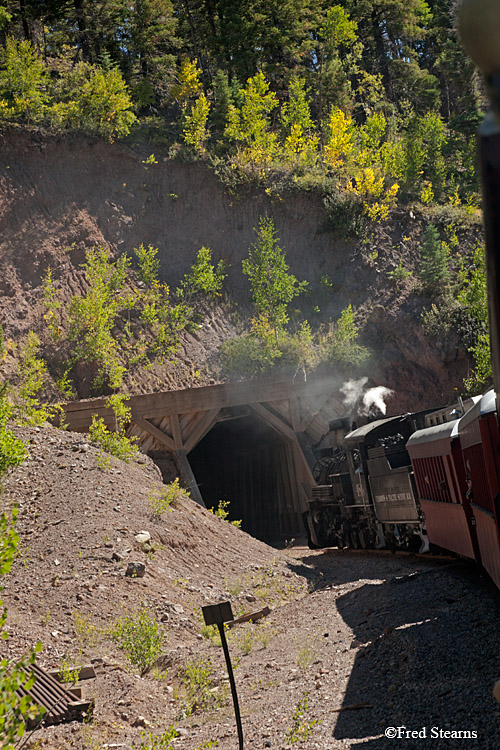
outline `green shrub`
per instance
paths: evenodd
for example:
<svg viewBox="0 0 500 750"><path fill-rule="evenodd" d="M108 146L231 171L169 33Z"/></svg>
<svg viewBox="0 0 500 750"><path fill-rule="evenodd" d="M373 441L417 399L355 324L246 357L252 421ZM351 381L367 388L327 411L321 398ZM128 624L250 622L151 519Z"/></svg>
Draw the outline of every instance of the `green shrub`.
<svg viewBox="0 0 500 750"><path fill-rule="evenodd" d="M17 41L11 37L7 37L5 49L0 53L0 116L16 119L20 118L25 119L29 122L38 122L43 119L49 97L47 90L49 79L48 69L29 41Z"/></svg>
<svg viewBox="0 0 500 750"><path fill-rule="evenodd" d="M179 478L177 478L169 484L152 490L149 494L147 499L147 503L153 517L159 520L164 513L173 510L171 506L180 500L184 496L189 496L189 491L179 487Z"/></svg>
<svg viewBox="0 0 500 750"><path fill-rule="evenodd" d="M174 741L179 735L175 725L173 725L160 735L156 735L152 732L143 731L141 734L141 741L140 745L133 745L131 750L172 750Z"/></svg>
<svg viewBox="0 0 500 750"><path fill-rule="evenodd" d="M388 272L387 276L394 281L395 281L398 286L408 280L412 276L412 272L402 265L402 259L400 259L398 266L393 270Z"/></svg>
<svg viewBox="0 0 500 750"><path fill-rule="evenodd" d="M127 86L120 71L114 66L104 69L86 62L81 62L74 66L58 59L55 66L55 75L51 76L47 64L28 41L17 41L8 36L0 61L0 117L25 120L31 123L45 123L55 130L80 129L112 140L126 136L137 119L132 110L132 103Z"/></svg>
<svg viewBox="0 0 500 750"><path fill-rule="evenodd" d="M85 62L81 62L68 70L62 75L58 92L63 101L56 101L48 114L54 127L80 129L103 137L111 141L126 136L137 119L132 110L132 102L126 84L120 71L115 68L105 70Z"/></svg>
<svg viewBox="0 0 500 750"><path fill-rule="evenodd" d="M16 393L15 415L20 424L40 425L52 418L57 411L57 407L44 405L40 402L39 397L41 393L47 385L49 380L49 375L46 363L42 358L38 356L40 348L40 340L34 332L30 331L26 341L20 352L18 371L20 381Z"/></svg>
<svg viewBox="0 0 500 750"><path fill-rule="evenodd" d="M230 501L226 500L220 500L218 506L214 508L209 509L214 515L221 519L229 522L229 511ZM241 529L242 520L234 520L230 521L231 525Z"/></svg>
<svg viewBox="0 0 500 750"><path fill-rule="evenodd" d="M120 364L118 354L119 345L112 333L123 304L122 296L124 291L130 260L124 253L117 261L112 261L110 251L102 246L87 251L85 263L83 267L88 285L84 296L74 296L69 307L69 339L74 344L73 362L83 361L98 364L99 374L94 385L98 386L109 385L115 389L121 386L124 371L124 367Z"/></svg>
<svg viewBox="0 0 500 750"><path fill-rule="evenodd" d="M422 244L420 248L421 262L420 276L422 283L424 292L429 295L443 295L449 288L451 278L449 264L449 259L446 250L445 243L440 241L438 231L432 224L428 224L425 230Z"/></svg>
<svg viewBox="0 0 500 750"><path fill-rule="evenodd" d="M158 249L150 245L146 246L141 243L138 248L134 248L134 253L137 259L139 267L139 274L140 278L148 287L152 287L157 280L160 268L160 263L157 257Z"/></svg>
<svg viewBox="0 0 500 750"><path fill-rule="evenodd" d="M188 661L184 666L181 673L181 681L182 685L179 696L181 700L183 716L189 716L198 711L208 711L222 706L226 700L225 691L217 690L214 682L215 672L211 659L201 657L192 661Z"/></svg>
<svg viewBox="0 0 500 750"><path fill-rule="evenodd" d="M0 659L0 740L3 750L14 750L25 731L25 723L30 719L38 719L43 712L28 695L20 696L17 691L22 687L27 691L33 686L36 678L28 676L30 665L34 663L36 655L43 647L38 643L25 658L18 660L4 658ZM10 518L6 513L0 514L0 576L8 573L17 553L19 537L15 530L18 511L15 507ZM19 446L13 444L8 452L2 456L3 471L22 462L22 455L19 450ZM0 638L5 640L9 637L5 627L8 612L0 598ZM13 442L9 433L0 423L0 432L2 447ZM4 589L0 585L0 592Z"/></svg>
<svg viewBox="0 0 500 750"><path fill-rule="evenodd" d="M137 456L137 448L133 443L136 438L127 438L125 431L126 424L131 420L131 413L130 408L125 405L127 398L124 394L114 394L107 399L106 405L112 408L115 414L115 430L109 430L105 423L103 418L93 414L91 425L89 431L91 442L108 454L125 461L129 461ZM100 459L103 466L109 466L109 459L101 454Z"/></svg>
<svg viewBox="0 0 500 750"><path fill-rule="evenodd" d="M111 627L111 637L126 654L131 664L143 672L149 668L161 653L164 637L160 626L154 619L151 612L144 608L137 612L122 617Z"/></svg>
<svg viewBox="0 0 500 750"><path fill-rule="evenodd" d="M207 125L208 117L210 110L210 105L204 93L201 93L196 101L191 105L190 109L184 108L183 115L183 119L182 136L185 143L195 154L202 155L206 152L206 143L209 133Z"/></svg>
<svg viewBox="0 0 500 750"><path fill-rule="evenodd" d="M221 365L224 372L232 377L256 377L270 372L277 359L281 356L274 338L262 340L256 334L245 334L228 340L221 345L220 352Z"/></svg>
<svg viewBox="0 0 500 750"><path fill-rule="evenodd" d="M293 274L288 273L288 267L283 249L278 245L279 240L277 236L273 220L268 217L260 217L257 233L257 242L251 246L248 258L242 261L243 274L247 276L251 285L252 301L260 319L264 319L274 330L276 341L278 340L278 330L282 330L288 321L287 309L289 304L295 297L304 292L308 285L306 281L299 282Z"/></svg>
<svg viewBox="0 0 500 750"><path fill-rule="evenodd" d="M308 721L306 716L308 709L308 694L304 692L303 696L297 705L292 716L292 725L286 736L286 740L291 744L305 741L311 734L314 727L318 722L317 719Z"/></svg>
<svg viewBox="0 0 500 750"><path fill-rule="evenodd" d="M212 263L212 252L209 247L202 246L198 252L195 263L193 264L189 273L185 275L181 287L188 299L197 293L213 298L219 297L221 294L224 280L227 275L225 262L221 259L216 266Z"/></svg>
<svg viewBox="0 0 500 750"><path fill-rule="evenodd" d="M368 359L370 353L368 349L357 342L359 334L359 329L355 319L355 311L350 303L342 312L340 317L335 325L330 325L328 331L323 336L320 344L321 358L333 365L339 365L346 368L358 367Z"/></svg>
<svg viewBox="0 0 500 750"><path fill-rule="evenodd" d="M8 400L6 393L6 386L0 387L0 477L12 468L22 465L27 456L26 446L22 440L18 439L10 428L9 424L12 418L12 408ZM3 571L0 565L0 573ZM2 543L0 540L0 550Z"/></svg>

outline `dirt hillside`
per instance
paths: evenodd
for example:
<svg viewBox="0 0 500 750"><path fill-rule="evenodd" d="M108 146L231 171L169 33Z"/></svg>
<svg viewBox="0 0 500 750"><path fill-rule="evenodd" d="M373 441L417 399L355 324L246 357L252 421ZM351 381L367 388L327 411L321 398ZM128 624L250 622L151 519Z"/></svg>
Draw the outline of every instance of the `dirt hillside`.
<svg viewBox="0 0 500 750"><path fill-rule="evenodd" d="M0 283L0 320L7 336L16 341L30 329L41 330L42 316L40 281L50 264L63 297L69 298L81 289L81 268L86 248L105 243L116 253L129 252L141 243L158 246L162 278L173 288L190 268L201 245L210 246L216 260L222 258L229 264L227 295L241 306L236 317L234 306L208 310L196 335L185 334L176 366L129 384L133 391L181 387L209 383L213 376L205 365L216 356L220 343L235 333L238 319L245 317L248 300L247 281L241 272L241 263L254 239L260 216L272 215L291 270L299 279L309 280L312 295L307 305L320 305L322 319L335 318L350 303L358 309L363 322L362 342L374 351L368 374L373 385L383 384L396 391L390 406L392 413L439 405L454 398L454 388L460 388L470 364L457 339L431 341L424 336L419 317L425 301L411 292L415 276L398 287L387 275L403 258L405 266L414 271L425 218L410 211L395 215L389 225L375 225L365 237L346 241L328 216L320 196L312 192L273 194L241 189L237 196L226 192L209 167L200 163L182 164L157 155L157 164L144 164L154 147L145 146L141 154L119 145L95 142L79 137L44 137L13 128L0 132L0 256L3 262ZM328 295L320 295L321 278L330 282Z"/></svg>

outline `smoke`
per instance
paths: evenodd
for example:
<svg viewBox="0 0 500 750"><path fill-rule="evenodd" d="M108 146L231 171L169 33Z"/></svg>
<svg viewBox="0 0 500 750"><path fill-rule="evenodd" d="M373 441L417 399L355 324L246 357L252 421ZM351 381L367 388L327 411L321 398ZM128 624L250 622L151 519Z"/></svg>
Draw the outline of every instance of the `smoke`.
<svg viewBox="0 0 500 750"><path fill-rule="evenodd" d="M362 398L364 387L368 381L368 377L364 377L358 380L350 380L346 382L340 387L340 391L344 394L344 406L349 409L353 409L358 401Z"/></svg>
<svg viewBox="0 0 500 750"><path fill-rule="evenodd" d="M393 395L394 391L384 386L378 386L369 389L363 396L363 409L360 409L360 414L367 416L372 412L374 408L378 409L385 416L387 408L384 400Z"/></svg>
<svg viewBox="0 0 500 750"><path fill-rule="evenodd" d="M393 395L394 391L384 386L378 386L370 388L365 391L364 389L368 381L368 377L364 377L357 380L351 380L347 381L341 386L340 390L344 395L344 406L352 411L357 405L357 413L361 416L370 416L378 412L385 416L387 409L385 399Z"/></svg>

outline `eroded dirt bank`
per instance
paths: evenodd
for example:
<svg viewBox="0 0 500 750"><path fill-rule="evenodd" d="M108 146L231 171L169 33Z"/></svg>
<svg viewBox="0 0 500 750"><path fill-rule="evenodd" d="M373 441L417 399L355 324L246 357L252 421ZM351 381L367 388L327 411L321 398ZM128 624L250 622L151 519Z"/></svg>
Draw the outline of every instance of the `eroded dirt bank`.
<svg viewBox="0 0 500 750"><path fill-rule="evenodd" d="M158 158L158 164L144 164L153 146L139 155L118 144L108 144L75 137L43 137L13 128L0 132L0 256L3 262L0 283L0 321L15 342L30 329L39 330L43 320L40 282L49 265L54 269L54 278L67 300L81 289L81 268L86 248L105 243L116 252L129 252L141 243L158 246L162 278L173 288L190 268L201 245L210 246L216 259L223 258L229 265L227 293L231 299L248 305L248 284L241 272L241 260L247 255L261 216L272 216L291 269L298 278L309 280L312 296L305 306L319 305L323 319L335 319L349 303L360 311L362 320L362 342L375 352L367 373L375 384L383 384L396 391L389 407L393 413L439 405L454 398L454 388L459 388L470 364L457 339L428 341L419 320L425 300L411 292L415 275L399 286L387 275L403 258L406 267L415 271L425 218L410 211L397 213L389 224L375 226L362 237L346 241L328 218L320 196L313 193L288 193L277 196L242 188L237 197L226 192L210 169L201 163L185 164ZM215 354L220 343L235 332L228 311L221 308L207 318L195 338L186 333L178 358L184 366L165 381L165 387L184 387L196 381L193 373ZM321 293L321 279L328 279L328 294ZM142 389L148 385L140 383L133 387Z"/></svg>

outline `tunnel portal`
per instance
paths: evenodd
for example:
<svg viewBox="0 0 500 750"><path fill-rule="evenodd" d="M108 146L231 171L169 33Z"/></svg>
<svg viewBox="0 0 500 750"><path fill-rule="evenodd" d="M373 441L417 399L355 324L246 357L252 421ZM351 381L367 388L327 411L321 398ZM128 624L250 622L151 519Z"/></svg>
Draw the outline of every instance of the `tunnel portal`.
<svg viewBox="0 0 500 750"><path fill-rule="evenodd" d="M326 381L308 383L278 378L268 378L260 380L235 382L170 391L132 395L128 400L131 417L126 436L135 439L140 450L154 458L160 468L171 476L173 466L193 499L202 506L217 507L221 499L229 502L230 519L241 520L245 531L265 541L285 540L297 535L303 529L301 515L316 483L312 471L315 461L312 449L329 430L329 421L343 415L342 396ZM68 403L64 406L69 429L80 432L88 431L94 415L99 415L110 429L115 428L115 415L107 400L103 398Z"/></svg>
<svg viewBox="0 0 500 750"><path fill-rule="evenodd" d="M217 508L220 500L228 501L229 520L242 520L241 528L262 541L271 542L283 539L297 533L301 522L293 500L297 493L294 460L292 448L280 434L252 415L245 415L219 422L190 453L189 460L203 498L207 508Z"/></svg>

